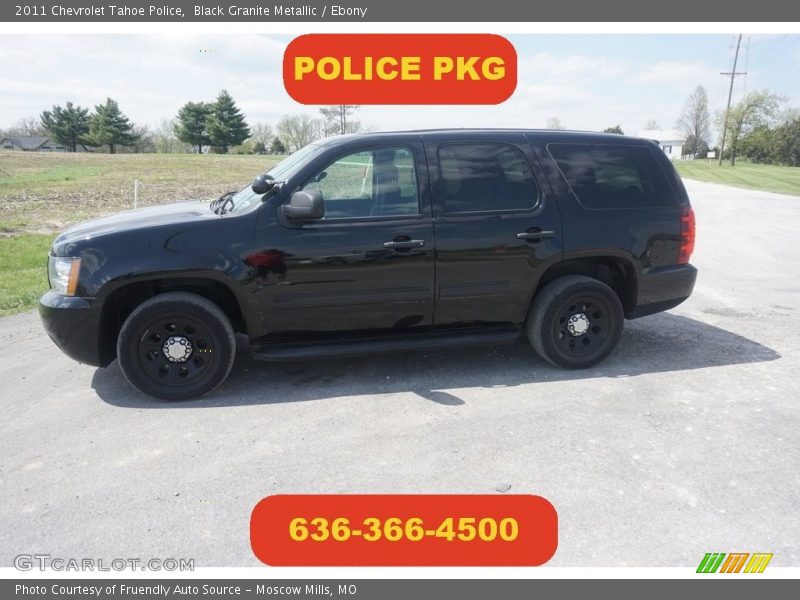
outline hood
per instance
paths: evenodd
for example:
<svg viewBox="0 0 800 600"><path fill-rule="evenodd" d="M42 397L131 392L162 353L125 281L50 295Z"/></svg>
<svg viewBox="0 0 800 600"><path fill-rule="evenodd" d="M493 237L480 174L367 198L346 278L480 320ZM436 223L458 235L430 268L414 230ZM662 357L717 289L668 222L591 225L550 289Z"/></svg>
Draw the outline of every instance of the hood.
<svg viewBox="0 0 800 600"><path fill-rule="evenodd" d="M88 239L107 234L161 226L173 224L185 224L197 221L221 218L211 211L208 203L198 200L167 204L131 210L83 222L68 228L57 237L54 243L59 244Z"/></svg>

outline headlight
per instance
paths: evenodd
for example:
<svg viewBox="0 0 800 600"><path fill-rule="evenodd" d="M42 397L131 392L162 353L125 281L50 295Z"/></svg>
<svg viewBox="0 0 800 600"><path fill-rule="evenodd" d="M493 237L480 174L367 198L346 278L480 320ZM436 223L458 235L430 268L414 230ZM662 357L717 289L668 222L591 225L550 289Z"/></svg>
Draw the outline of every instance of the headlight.
<svg viewBox="0 0 800 600"><path fill-rule="evenodd" d="M50 287L53 292L61 295L70 296L74 296L77 288L79 269L80 271L80 258L49 256L48 271Z"/></svg>

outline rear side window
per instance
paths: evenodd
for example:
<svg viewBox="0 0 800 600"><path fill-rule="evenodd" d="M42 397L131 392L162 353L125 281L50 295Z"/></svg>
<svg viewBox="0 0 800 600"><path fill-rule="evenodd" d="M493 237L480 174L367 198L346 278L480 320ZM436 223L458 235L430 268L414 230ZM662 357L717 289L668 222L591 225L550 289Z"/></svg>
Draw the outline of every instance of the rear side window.
<svg viewBox="0 0 800 600"><path fill-rule="evenodd" d="M444 210L446 214L494 211L523 210L532 208L538 200L538 190L528 162L519 150L502 144L483 143L479 144L446 144L439 147L438 152L440 175L440 194L444 201Z"/></svg>
<svg viewBox="0 0 800 600"><path fill-rule="evenodd" d="M650 149L644 146L621 146L598 144L550 144L546 147L581 204L587 209L628 209L672 206L676 204L674 193Z"/></svg>

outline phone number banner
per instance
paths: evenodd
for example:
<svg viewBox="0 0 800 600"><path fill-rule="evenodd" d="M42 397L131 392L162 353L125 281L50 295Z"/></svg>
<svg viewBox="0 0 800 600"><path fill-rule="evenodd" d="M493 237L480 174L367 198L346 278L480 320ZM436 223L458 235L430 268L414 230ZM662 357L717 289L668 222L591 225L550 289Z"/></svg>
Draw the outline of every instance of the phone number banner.
<svg viewBox="0 0 800 600"><path fill-rule="evenodd" d="M250 528L251 546L256 556L264 563L274 566L536 566L544 564L554 555L558 544L558 519L555 508L545 498L531 495L276 495L263 499L252 512Z"/></svg>

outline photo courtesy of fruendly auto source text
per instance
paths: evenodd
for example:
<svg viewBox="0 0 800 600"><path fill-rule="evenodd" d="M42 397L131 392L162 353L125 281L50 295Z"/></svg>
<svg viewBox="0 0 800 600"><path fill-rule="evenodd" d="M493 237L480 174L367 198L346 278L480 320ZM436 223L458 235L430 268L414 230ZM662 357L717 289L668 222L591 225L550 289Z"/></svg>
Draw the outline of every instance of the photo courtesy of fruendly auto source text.
<svg viewBox="0 0 800 600"><path fill-rule="evenodd" d="M800 234L800 8L792 3L641 2L387 1L16 0L0 7L0 596L22 600L264 600L268 598L369 600L611 595L624 598L793 597L800 570L800 264L794 256Z"/></svg>

